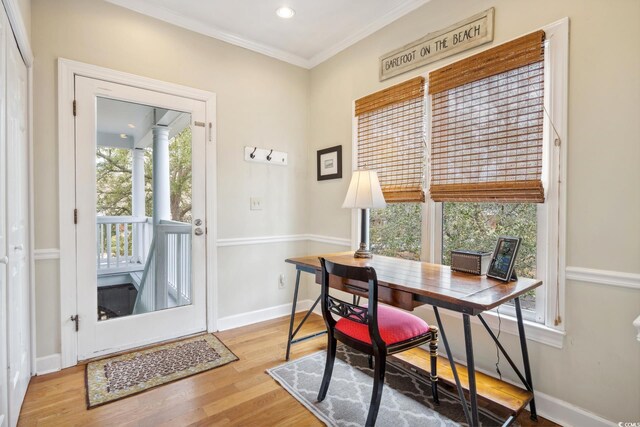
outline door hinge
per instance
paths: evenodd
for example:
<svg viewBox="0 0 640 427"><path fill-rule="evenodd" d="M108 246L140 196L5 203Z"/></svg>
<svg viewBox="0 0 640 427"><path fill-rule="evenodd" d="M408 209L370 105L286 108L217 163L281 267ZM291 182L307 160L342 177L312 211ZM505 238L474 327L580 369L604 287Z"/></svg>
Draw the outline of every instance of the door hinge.
<svg viewBox="0 0 640 427"><path fill-rule="evenodd" d="M75 314L77 315L72 315L70 318L71 321L75 322L75 331L78 332L79 328L79 315Z"/></svg>
<svg viewBox="0 0 640 427"><path fill-rule="evenodd" d="M75 207L73 215L74 217L74 224L78 224L78 209L76 208Z"/></svg>
<svg viewBox="0 0 640 427"><path fill-rule="evenodd" d="M209 122L209 142L213 141L212 140L212 122Z"/></svg>
<svg viewBox="0 0 640 427"><path fill-rule="evenodd" d="M74 118L77 114L77 107L76 100L73 100L72 111Z"/></svg>

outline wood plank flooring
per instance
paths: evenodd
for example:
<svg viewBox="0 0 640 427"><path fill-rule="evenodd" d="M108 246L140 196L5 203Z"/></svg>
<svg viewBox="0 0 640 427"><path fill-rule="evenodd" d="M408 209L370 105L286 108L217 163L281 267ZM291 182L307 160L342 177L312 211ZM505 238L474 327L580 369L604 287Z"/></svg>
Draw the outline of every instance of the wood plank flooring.
<svg viewBox="0 0 640 427"><path fill-rule="evenodd" d="M248 426L322 426L315 417L266 374L265 370L283 363L288 329L288 316L278 319L215 334L241 359L239 361L90 410L86 409L84 381L84 364L55 373L33 378L29 386L19 421L19 426L181 426L185 425ZM292 346L292 359L325 349L326 337L322 336ZM312 315L300 332L300 336L323 329L324 325L321 317ZM537 423L531 422L525 410L518 419L522 426L552 426L556 424L542 419Z"/></svg>
<svg viewBox="0 0 640 427"><path fill-rule="evenodd" d="M479 401L483 399L495 403L504 409L507 414L517 415L531 400L533 394L526 390L479 372L476 372L477 393ZM429 352L420 348L415 348L392 356L396 362L404 365L408 368L428 378L430 371L430 361ZM447 383L453 388L455 384L455 380L447 358L439 356L437 364L437 372L440 384ZM465 395L468 399L468 374L466 366L456 363L456 367Z"/></svg>

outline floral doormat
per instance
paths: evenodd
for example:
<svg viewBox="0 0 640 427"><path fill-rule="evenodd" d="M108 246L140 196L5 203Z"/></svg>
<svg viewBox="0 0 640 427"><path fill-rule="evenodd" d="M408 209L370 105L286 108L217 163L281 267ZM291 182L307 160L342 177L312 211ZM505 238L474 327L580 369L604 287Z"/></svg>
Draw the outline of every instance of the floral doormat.
<svg viewBox="0 0 640 427"><path fill-rule="evenodd" d="M107 403L180 379L230 363L239 359L214 335L206 334L151 348L90 362L86 366L85 376L87 395L87 405L88 409Z"/></svg>

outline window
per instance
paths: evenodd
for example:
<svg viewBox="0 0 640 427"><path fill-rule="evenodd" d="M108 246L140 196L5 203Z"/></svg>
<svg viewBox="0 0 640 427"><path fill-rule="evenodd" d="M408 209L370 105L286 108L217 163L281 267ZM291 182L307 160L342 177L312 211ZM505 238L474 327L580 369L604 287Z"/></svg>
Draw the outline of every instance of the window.
<svg viewBox="0 0 640 427"><path fill-rule="evenodd" d="M434 88L429 85L429 95L424 96L427 110L424 115L429 157L425 170L427 195L425 203L408 203L390 204L384 209L371 211L371 245L374 253L413 259L419 254L421 260L450 264L450 251L454 249L493 250L499 235L521 236L524 240L515 266L519 276L540 278L544 284L534 294L522 298L525 317L549 327L562 329L561 316L564 309L564 233L567 79L568 47L568 19L546 26L542 32L537 32L481 53L485 60L474 63L472 71L490 72L473 82L464 82L469 72L456 71L451 76L458 94L473 94L477 99L454 98L450 93L435 100ZM491 70L491 62L496 58L504 58L510 48L529 57L514 68ZM451 128L434 128L436 121L447 118L455 122ZM468 144L446 146L452 134ZM439 139L442 143L435 153L444 157L434 156L431 148ZM471 141L490 148L482 154ZM442 102L448 102L447 110L436 111ZM525 47L533 41L538 40L538 48ZM455 63L442 68L455 71ZM507 306L501 313L512 314ZM445 78L443 87L453 83Z"/></svg>

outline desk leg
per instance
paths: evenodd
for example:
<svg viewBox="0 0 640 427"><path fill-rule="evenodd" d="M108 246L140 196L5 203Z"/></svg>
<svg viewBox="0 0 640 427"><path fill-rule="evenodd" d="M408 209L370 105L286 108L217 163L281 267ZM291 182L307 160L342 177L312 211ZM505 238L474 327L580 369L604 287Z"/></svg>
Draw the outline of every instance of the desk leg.
<svg viewBox="0 0 640 427"><path fill-rule="evenodd" d="M296 279L293 298L291 315L290 318L290 322L285 360L289 360L291 343L293 337L292 335L295 315L299 288L301 271L297 269Z"/></svg>
<svg viewBox="0 0 640 427"><path fill-rule="evenodd" d="M515 304L517 319L522 355L526 379L532 393L534 393L530 366L527 346L525 332L521 310L520 300L518 296L514 300ZM537 421L537 415L535 403L535 397L533 397L529 404L531 416L531 420Z"/></svg>
<svg viewBox="0 0 640 427"><path fill-rule="evenodd" d="M472 335L471 331L470 318L468 314L463 314L463 318L465 342L467 357L467 363L469 386L469 394L471 409L471 417L472 419L470 425L473 427L479 426L479 422L477 400L477 395L475 371L474 359L472 341Z"/></svg>
<svg viewBox="0 0 640 427"><path fill-rule="evenodd" d="M451 352L443 325L439 314L438 307L432 306L435 314L443 344L444 344L448 359L453 373L464 414L468 424L471 425L471 420L468 407L465 399L463 389L461 385L457 371L456 365Z"/></svg>

